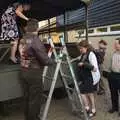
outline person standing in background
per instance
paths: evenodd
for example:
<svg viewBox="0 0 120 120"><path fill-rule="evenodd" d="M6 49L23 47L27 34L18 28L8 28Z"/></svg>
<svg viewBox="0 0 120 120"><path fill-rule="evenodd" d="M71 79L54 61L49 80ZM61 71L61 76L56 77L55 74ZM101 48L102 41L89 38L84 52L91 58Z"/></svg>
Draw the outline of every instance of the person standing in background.
<svg viewBox="0 0 120 120"><path fill-rule="evenodd" d="M120 84L120 38L117 38L115 41L115 46L114 44L115 48L115 51L112 56L111 61L110 71L111 71L109 76L108 78L109 86L111 94L111 96L112 108L107 112L111 113L118 112L119 110L119 98Z"/></svg>
<svg viewBox="0 0 120 120"><path fill-rule="evenodd" d="M106 51L107 46L107 42L103 40L100 40L98 44L98 46L99 48L94 50L95 54L97 58L98 63L100 72L101 74L101 78L99 83L98 86L97 94L100 95L104 94L105 92L105 86L104 81L102 77L103 77L103 64Z"/></svg>

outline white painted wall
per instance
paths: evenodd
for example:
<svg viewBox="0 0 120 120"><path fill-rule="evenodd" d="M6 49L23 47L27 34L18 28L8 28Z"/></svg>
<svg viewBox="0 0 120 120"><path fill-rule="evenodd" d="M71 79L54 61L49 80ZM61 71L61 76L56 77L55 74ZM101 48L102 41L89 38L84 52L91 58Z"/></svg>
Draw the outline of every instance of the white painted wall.
<svg viewBox="0 0 120 120"><path fill-rule="evenodd" d="M105 36L101 35L93 36L89 36L89 40L94 48L98 48L98 43L101 39L105 40L108 44L107 47L106 54L104 62L104 70L107 70L108 71L110 64L110 62L111 56L114 51L114 42L116 38L120 37L120 33L118 36L118 34L116 35L110 35L106 36L108 35ZM78 42L82 39L86 39L84 37L80 39L76 38L75 37L77 33L74 31L69 31L68 34L68 41L71 42Z"/></svg>
<svg viewBox="0 0 120 120"><path fill-rule="evenodd" d="M108 43L105 57L104 64L104 70L107 70L108 71L110 66L111 58L111 56L114 51L114 42L116 38L120 37L120 35L118 36L101 36L93 37L89 37L89 40L93 46L93 47L98 48L98 42L102 39L106 41Z"/></svg>

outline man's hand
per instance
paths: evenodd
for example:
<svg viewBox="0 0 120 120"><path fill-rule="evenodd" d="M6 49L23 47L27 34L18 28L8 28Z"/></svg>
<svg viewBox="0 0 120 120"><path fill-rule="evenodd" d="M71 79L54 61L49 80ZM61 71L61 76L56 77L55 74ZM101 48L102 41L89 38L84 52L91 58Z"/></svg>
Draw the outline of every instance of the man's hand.
<svg viewBox="0 0 120 120"><path fill-rule="evenodd" d="M83 62L79 62L78 65L79 66L81 67L85 64Z"/></svg>

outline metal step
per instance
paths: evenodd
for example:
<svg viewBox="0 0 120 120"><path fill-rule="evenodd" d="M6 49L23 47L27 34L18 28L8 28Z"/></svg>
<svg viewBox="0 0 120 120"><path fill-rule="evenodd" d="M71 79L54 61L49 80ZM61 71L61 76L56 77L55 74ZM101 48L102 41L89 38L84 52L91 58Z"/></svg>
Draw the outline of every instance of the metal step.
<svg viewBox="0 0 120 120"><path fill-rule="evenodd" d="M53 78L48 76L42 76L45 78L50 79L48 80L53 80Z"/></svg>
<svg viewBox="0 0 120 120"><path fill-rule="evenodd" d="M72 76L67 75L63 73L62 72L62 77L68 78L73 80Z"/></svg>

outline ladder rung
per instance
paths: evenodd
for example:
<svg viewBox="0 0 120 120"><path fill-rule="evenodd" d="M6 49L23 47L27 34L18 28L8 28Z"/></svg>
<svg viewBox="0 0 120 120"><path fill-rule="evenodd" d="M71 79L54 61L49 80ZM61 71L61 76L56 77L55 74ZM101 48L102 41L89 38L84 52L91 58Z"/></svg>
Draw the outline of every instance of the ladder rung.
<svg viewBox="0 0 120 120"><path fill-rule="evenodd" d="M81 85L82 83L83 82L78 82L78 85Z"/></svg>
<svg viewBox="0 0 120 120"><path fill-rule="evenodd" d="M48 76L42 76L45 78L52 80L54 78L52 78Z"/></svg>
<svg viewBox="0 0 120 120"><path fill-rule="evenodd" d="M73 88L69 87L65 88L73 91Z"/></svg>
<svg viewBox="0 0 120 120"><path fill-rule="evenodd" d="M73 59L71 59L70 62L71 63L79 59L77 58ZM68 62L62 61L63 64L68 64Z"/></svg>
<svg viewBox="0 0 120 120"><path fill-rule="evenodd" d="M49 97L45 94L43 94L43 97L47 98Z"/></svg>
<svg viewBox="0 0 120 120"><path fill-rule="evenodd" d="M60 63L67 64L68 64L68 62L63 61Z"/></svg>
<svg viewBox="0 0 120 120"><path fill-rule="evenodd" d="M70 79L74 79L70 76L62 73L62 76Z"/></svg>
<svg viewBox="0 0 120 120"><path fill-rule="evenodd" d="M64 47L54 47L54 49L62 49Z"/></svg>

